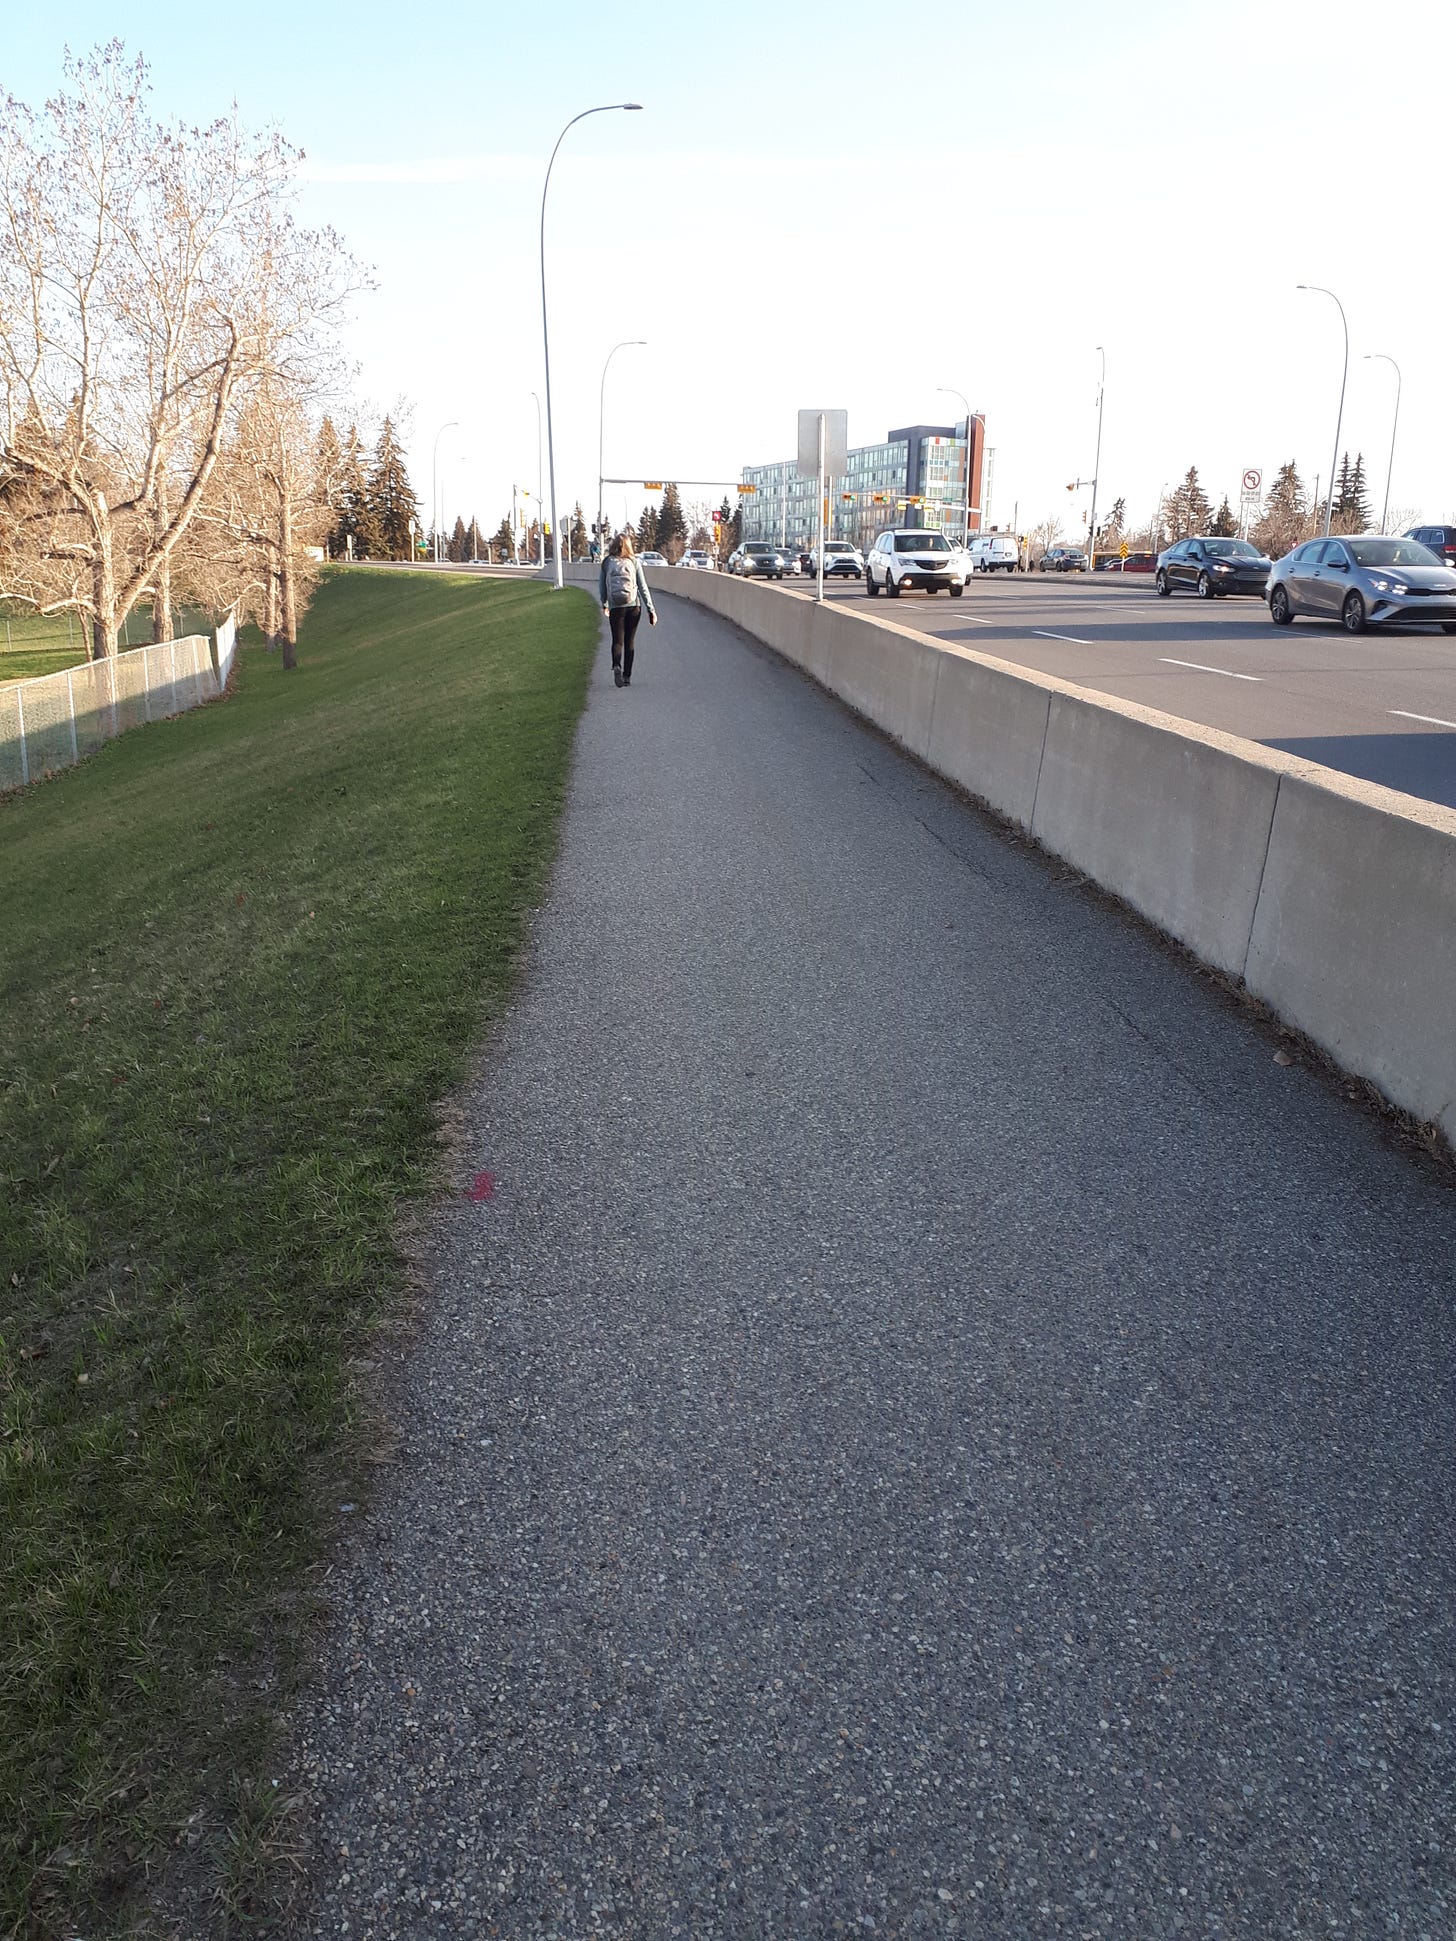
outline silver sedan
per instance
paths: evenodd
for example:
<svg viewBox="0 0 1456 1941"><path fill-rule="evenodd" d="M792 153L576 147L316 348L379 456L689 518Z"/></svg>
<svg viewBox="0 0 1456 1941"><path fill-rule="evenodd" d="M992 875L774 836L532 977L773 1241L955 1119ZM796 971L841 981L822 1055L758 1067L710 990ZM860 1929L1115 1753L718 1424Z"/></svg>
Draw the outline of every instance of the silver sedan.
<svg viewBox="0 0 1456 1941"><path fill-rule="evenodd" d="M1318 538L1304 543L1273 565L1266 592L1272 621L1283 627L1302 615L1338 623L1356 635L1371 626L1416 623L1439 624L1447 634L1456 634L1456 573L1444 566L1427 547L1406 537Z"/></svg>

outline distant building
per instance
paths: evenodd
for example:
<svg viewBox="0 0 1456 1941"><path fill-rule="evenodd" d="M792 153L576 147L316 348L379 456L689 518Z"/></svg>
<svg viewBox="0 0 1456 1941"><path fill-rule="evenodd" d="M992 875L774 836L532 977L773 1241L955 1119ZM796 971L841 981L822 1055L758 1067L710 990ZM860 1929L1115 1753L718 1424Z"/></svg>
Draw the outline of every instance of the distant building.
<svg viewBox="0 0 1456 1941"><path fill-rule="evenodd" d="M883 444L850 449L846 477L829 481L829 536L868 546L879 532L895 525L926 525L961 538L965 530L967 443L965 420L953 426L919 425L892 430ZM798 478L794 458L770 464L744 467L742 478L756 489L742 498L743 537L806 547L816 538L815 480ZM972 418L970 532L981 528L981 491L985 452L984 418Z"/></svg>

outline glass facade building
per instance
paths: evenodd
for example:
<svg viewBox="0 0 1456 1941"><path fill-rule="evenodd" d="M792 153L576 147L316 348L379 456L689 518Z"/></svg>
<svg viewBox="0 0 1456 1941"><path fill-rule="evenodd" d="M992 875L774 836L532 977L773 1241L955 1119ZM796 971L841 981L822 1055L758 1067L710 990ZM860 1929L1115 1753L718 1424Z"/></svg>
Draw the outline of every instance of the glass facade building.
<svg viewBox="0 0 1456 1941"><path fill-rule="evenodd" d="M867 548L886 527L924 524L960 539L965 529L967 459L971 469L970 532L979 530L985 430L983 418L973 417L968 428L964 420L953 426L920 425L892 430L882 444L850 449L846 476L828 482L828 535ZM797 477L795 459L743 468L742 479L756 489L741 497L744 539L760 539L801 549L812 545L816 536L815 480Z"/></svg>

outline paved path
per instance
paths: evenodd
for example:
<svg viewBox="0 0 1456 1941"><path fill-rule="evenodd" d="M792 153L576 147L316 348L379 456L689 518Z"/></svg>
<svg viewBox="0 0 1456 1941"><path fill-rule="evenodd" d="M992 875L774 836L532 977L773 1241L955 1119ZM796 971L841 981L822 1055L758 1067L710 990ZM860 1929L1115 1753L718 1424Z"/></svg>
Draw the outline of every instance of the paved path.
<svg viewBox="0 0 1456 1941"><path fill-rule="evenodd" d="M1435 628L1375 629L1353 638L1337 623L1299 619L1291 629L1274 628L1262 599L1239 597L1204 602L1186 593L1160 599L1146 576L976 575L962 600L914 593L866 607L862 583L840 579L826 589L831 598L857 602L859 610L1094 689L1261 742L1410 794L1456 807L1456 640ZM813 597L812 583L789 579L781 590L785 597Z"/></svg>
<svg viewBox="0 0 1456 1941"><path fill-rule="evenodd" d="M444 1208L430 1254L425 1323L399 1387L406 1448L369 1517L349 1530L333 1585L336 1625L300 1726L302 1787L320 1803L318 1896L298 1935L724 1937L1405 1937L1447 1941L1456 1925L1452 1308L1456 1200L1449 1184L1309 1070L1274 1064L1275 1039L1138 926L947 793L801 679L712 616L670 598L630 691L612 689L603 653L584 723L562 854L525 984L467 1101L466 1169L495 1175L494 1198Z"/></svg>

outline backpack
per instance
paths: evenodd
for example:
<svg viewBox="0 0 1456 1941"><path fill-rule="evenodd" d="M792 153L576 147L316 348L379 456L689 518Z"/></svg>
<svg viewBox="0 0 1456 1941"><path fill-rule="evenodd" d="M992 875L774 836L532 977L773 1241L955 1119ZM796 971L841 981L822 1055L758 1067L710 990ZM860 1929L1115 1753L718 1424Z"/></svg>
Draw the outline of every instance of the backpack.
<svg viewBox="0 0 1456 1941"><path fill-rule="evenodd" d="M635 560L615 554L607 560L606 581L608 605L614 607L628 607L638 603Z"/></svg>

